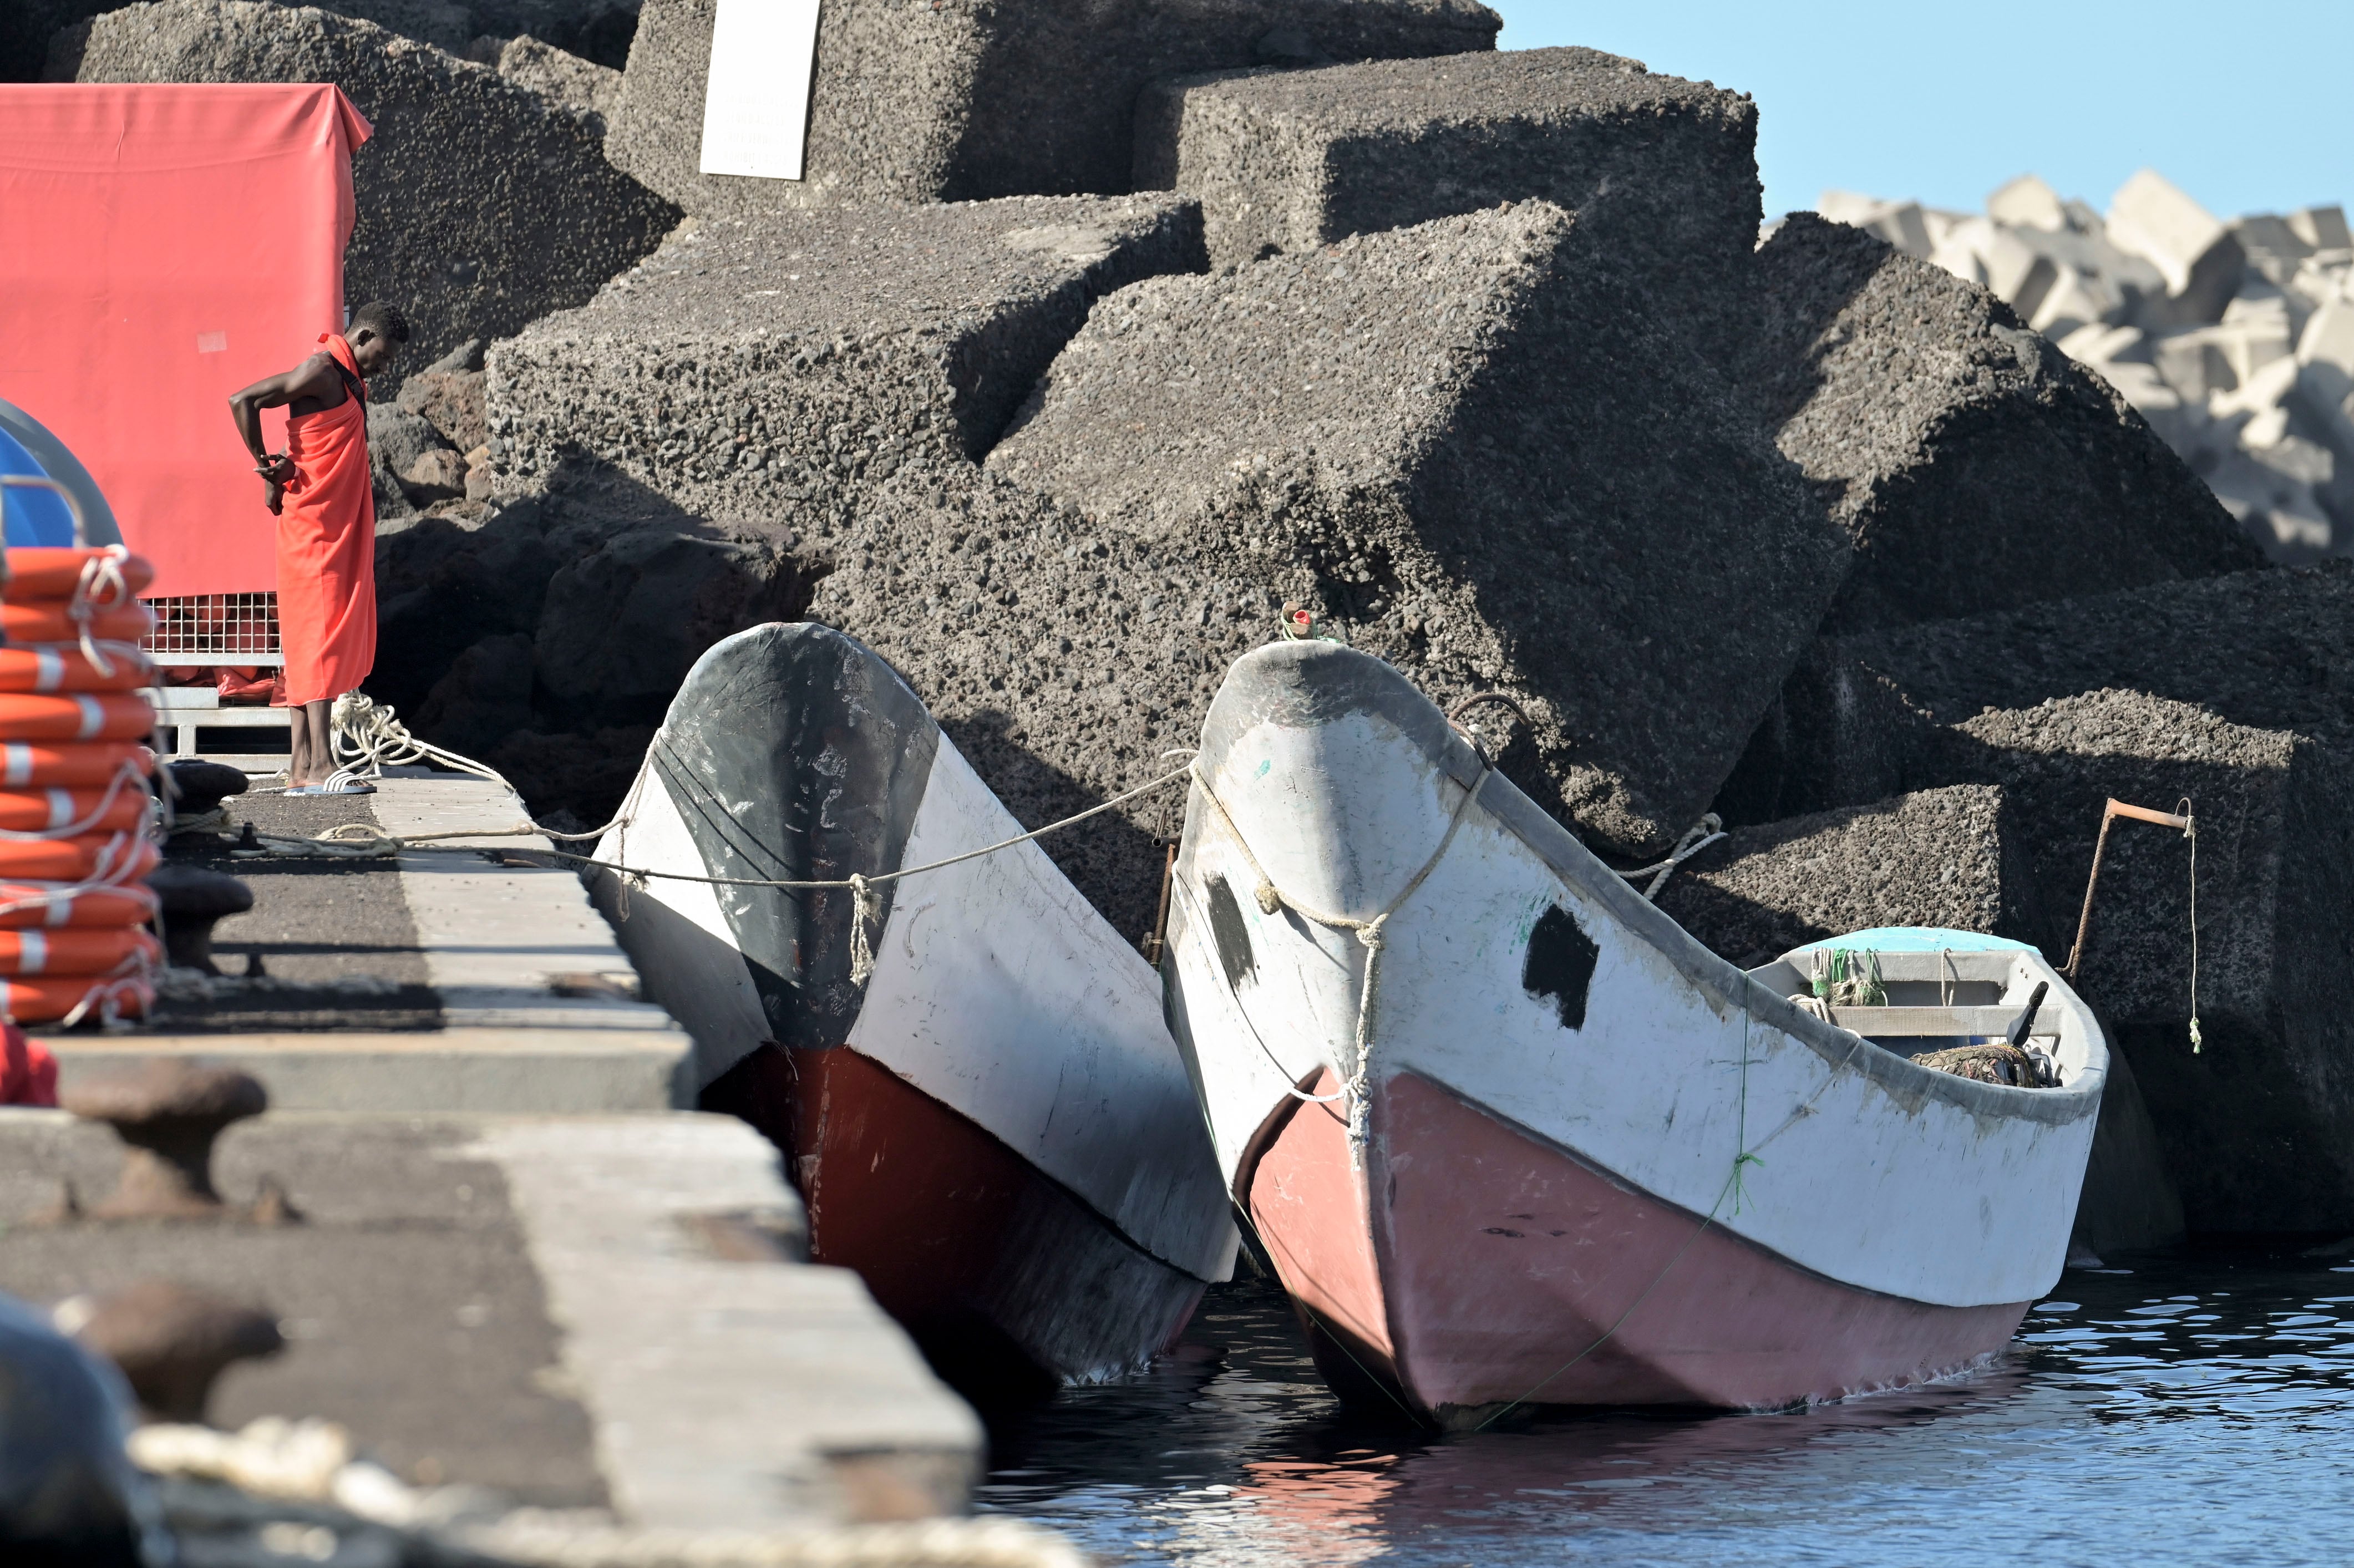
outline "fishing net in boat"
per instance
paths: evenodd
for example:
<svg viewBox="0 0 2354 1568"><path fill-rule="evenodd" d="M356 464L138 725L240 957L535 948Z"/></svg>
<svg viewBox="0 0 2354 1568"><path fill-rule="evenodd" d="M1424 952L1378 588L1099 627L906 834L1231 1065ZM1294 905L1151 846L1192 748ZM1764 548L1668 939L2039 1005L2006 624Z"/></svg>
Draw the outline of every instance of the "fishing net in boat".
<svg viewBox="0 0 2354 1568"><path fill-rule="evenodd" d="M1917 1065L1981 1082L2024 1087L2046 1087L2045 1075L2024 1051L2007 1044L1979 1044L1923 1054L1910 1058Z"/></svg>
<svg viewBox="0 0 2354 1568"><path fill-rule="evenodd" d="M1877 951L1832 948L1816 949L1811 956L1811 986L1814 996L1832 1007L1886 1007L1888 1000Z"/></svg>

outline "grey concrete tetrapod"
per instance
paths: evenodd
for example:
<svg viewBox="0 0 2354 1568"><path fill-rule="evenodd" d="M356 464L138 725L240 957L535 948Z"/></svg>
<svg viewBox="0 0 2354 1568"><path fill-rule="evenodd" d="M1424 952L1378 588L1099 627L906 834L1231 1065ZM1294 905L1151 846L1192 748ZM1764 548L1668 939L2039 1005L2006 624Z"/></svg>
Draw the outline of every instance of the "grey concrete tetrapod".
<svg viewBox="0 0 2354 1568"><path fill-rule="evenodd" d="M94 1218L206 1218L222 1215L225 1207L210 1179L209 1164L214 1139L228 1124L265 1111L269 1098L261 1085L249 1075L227 1067L200 1067L179 1062L156 1061L135 1073L77 1086L60 1097L64 1107L84 1119L108 1122L129 1147L116 1192L91 1213Z"/></svg>

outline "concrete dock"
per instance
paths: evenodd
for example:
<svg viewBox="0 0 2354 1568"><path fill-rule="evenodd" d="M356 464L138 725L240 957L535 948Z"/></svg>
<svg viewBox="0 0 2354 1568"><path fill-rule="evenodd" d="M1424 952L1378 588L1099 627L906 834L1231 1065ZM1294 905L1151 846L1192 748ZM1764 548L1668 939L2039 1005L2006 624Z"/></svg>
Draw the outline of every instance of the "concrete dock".
<svg viewBox="0 0 2354 1568"><path fill-rule="evenodd" d="M230 822L215 845L174 854L242 877L257 893L254 911L223 920L214 937L223 977L206 981L181 975L151 1027L119 1035L60 1034L48 1042L59 1056L61 1084L163 1056L228 1065L254 1074L270 1092L273 1108L291 1110L575 1113L673 1108L688 1039L659 1007L635 1000L635 974L574 875L545 857L554 846L537 835L487 836L366 860L292 853L284 844L359 823L395 836L515 828L528 821L517 799L498 785L469 777L399 768L370 797L297 800L259 791L225 801ZM264 848L234 847L249 821Z"/></svg>
<svg viewBox="0 0 2354 1568"><path fill-rule="evenodd" d="M222 1132L210 1168L228 1210L205 1220L95 1219L124 1161L115 1131L61 1111L0 1109L0 1288L69 1322L90 1304L140 1280L164 1278L260 1308L278 1320L288 1348L224 1372L206 1415L223 1433L270 1417L328 1422L347 1436L355 1465L268 1505L193 1471L170 1484L175 1517L217 1533L209 1553L275 1527L373 1532L395 1563L461 1552L492 1563L786 1562L1076 1563L1056 1537L1011 1521L959 1520L984 1458L984 1430L849 1271L808 1264L805 1215L773 1147L744 1123L676 1104L688 1037L638 993L637 977L571 871L558 869L510 793L483 780L405 770L367 798L231 797L216 832L176 841L174 854L246 879L256 905L215 929L216 978L176 970L154 1021L116 1033L48 1032L66 1093L165 1061L236 1067L265 1086L270 1108ZM359 856L313 842L350 823L398 836L482 832ZM266 1191L281 1193L297 1219L259 1224L246 1210Z"/></svg>

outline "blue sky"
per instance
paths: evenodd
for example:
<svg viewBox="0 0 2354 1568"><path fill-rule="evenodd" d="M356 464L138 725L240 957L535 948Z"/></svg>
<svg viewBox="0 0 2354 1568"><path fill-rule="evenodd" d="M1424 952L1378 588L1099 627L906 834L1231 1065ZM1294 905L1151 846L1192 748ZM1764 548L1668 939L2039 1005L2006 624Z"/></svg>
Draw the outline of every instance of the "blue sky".
<svg viewBox="0 0 2354 1568"><path fill-rule="evenodd" d="M1505 16L1504 48L1580 44L1642 59L1652 70L1712 81L1757 99L1766 215L1810 206L1825 185L1974 211L2005 180L2030 170L2099 207L2138 166L2153 165L2221 217L2334 201L2354 207L2354 0L2254 0L2089 5L2064 0L1980 0L1969 5L1819 0L1782 5L1702 0L1605 6L1564 0L1488 0Z"/></svg>

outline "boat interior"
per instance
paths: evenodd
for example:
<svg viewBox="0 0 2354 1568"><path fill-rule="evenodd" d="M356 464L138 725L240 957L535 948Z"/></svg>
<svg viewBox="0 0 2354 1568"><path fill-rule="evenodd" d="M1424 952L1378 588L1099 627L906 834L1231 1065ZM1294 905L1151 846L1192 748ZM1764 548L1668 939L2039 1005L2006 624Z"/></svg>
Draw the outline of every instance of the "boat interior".
<svg viewBox="0 0 2354 1568"><path fill-rule="evenodd" d="M1852 1032L1889 1052L1931 1067L1985 1081L2028 1088L2065 1086L2087 1068L2091 1047L2082 1007L2037 952L2020 948L1891 951L1826 944L1796 951L1750 972L1751 978L1839 1028Z"/></svg>

